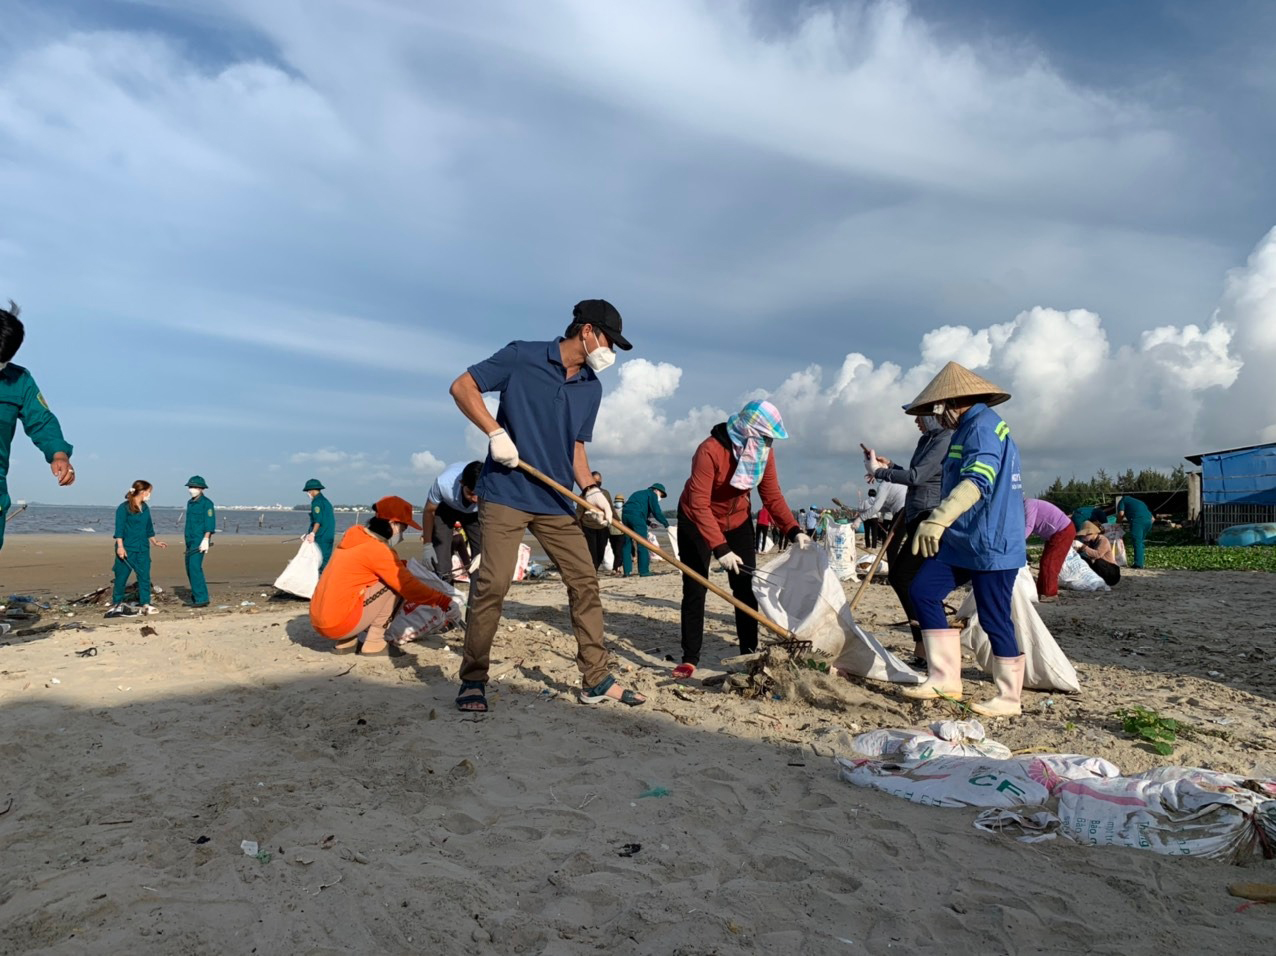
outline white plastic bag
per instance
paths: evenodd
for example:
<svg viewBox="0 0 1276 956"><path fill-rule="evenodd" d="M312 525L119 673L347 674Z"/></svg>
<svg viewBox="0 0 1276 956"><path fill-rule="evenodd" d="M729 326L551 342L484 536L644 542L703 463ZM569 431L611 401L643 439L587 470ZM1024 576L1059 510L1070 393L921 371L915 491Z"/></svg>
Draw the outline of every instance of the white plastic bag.
<svg viewBox="0 0 1276 956"><path fill-rule="evenodd" d="M1080 692L1079 679L1074 667L1057 643L1036 610L1037 593L1035 583L1027 568L1021 568L1016 578L1011 603L1012 619L1020 649L1025 657L1024 686L1032 689L1070 693ZM968 623L961 635L962 644L972 652L981 669L990 674L994 655L988 636L979 623L972 591L958 609L956 617L968 619Z"/></svg>
<svg viewBox="0 0 1276 956"><path fill-rule="evenodd" d="M1089 591L1106 591L1111 589L1080 557L1075 550L1070 550L1061 568L1058 580L1059 586L1070 590Z"/></svg>
<svg viewBox="0 0 1276 956"><path fill-rule="evenodd" d="M419 605L406 601L399 607L386 630L385 638L387 642L400 645L464 623L463 610L464 604L458 591L414 557L407 563L407 569L417 580L431 588L453 597L453 603L446 611L432 605Z"/></svg>
<svg viewBox="0 0 1276 956"><path fill-rule="evenodd" d="M848 524L827 523L822 544L828 555L829 564L839 581L859 581L856 569L856 539L852 527Z"/></svg>
<svg viewBox="0 0 1276 956"><path fill-rule="evenodd" d="M523 581L527 576L528 572L528 568L531 562L531 548L526 544L521 543L519 546L517 564L512 579L514 581Z"/></svg>
<svg viewBox="0 0 1276 956"><path fill-rule="evenodd" d="M1124 534L1122 528L1115 524L1110 524L1103 527L1103 533L1108 539L1112 547L1113 561L1118 567L1127 567L1127 556L1124 541Z"/></svg>
<svg viewBox="0 0 1276 956"><path fill-rule="evenodd" d="M920 683L924 678L901 661L875 638L857 625L851 614L842 585L832 571L823 549L812 547L804 549L794 546L754 575L753 589L761 611L778 624L794 632L800 639L810 641L817 656L834 659L833 666L861 677L904 683Z"/></svg>
<svg viewBox="0 0 1276 956"><path fill-rule="evenodd" d="M858 557L856 561L856 568L858 573L862 575L867 575L876 557L875 553L866 553ZM885 578L889 576L889 561L883 556L873 573L874 577Z"/></svg>
<svg viewBox="0 0 1276 956"><path fill-rule="evenodd" d="M318 582L322 560L322 554L317 544L303 539L296 555L291 559L274 583L276 589L308 599L312 597Z"/></svg>
<svg viewBox="0 0 1276 956"><path fill-rule="evenodd" d="M996 759L1006 759L1012 756L1010 749L1004 745L988 738L981 722L975 719L956 721L938 721L931 724L929 732L916 729L879 729L859 735L852 741L855 751L866 756L876 757L899 754L902 760L919 761L945 755L984 756Z"/></svg>

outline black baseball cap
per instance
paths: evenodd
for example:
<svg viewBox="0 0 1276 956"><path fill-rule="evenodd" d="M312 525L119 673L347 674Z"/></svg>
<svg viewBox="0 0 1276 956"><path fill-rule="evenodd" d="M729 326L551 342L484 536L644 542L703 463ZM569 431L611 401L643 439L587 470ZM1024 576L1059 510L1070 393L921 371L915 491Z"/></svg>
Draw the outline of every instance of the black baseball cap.
<svg viewBox="0 0 1276 956"><path fill-rule="evenodd" d="M625 351L632 349L632 344L622 335L622 319L616 308L604 299L589 299L577 303L573 310L573 324L589 324L605 333L610 341L618 348Z"/></svg>

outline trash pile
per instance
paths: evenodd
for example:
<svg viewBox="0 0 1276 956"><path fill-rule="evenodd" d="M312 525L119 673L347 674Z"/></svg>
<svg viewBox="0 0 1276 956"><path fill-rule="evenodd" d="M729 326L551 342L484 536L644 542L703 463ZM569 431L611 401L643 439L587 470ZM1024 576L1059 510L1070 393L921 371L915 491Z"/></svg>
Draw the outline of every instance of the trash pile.
<svg viewBox="0 0 1276 956"><path fill-rule="evenodd" d="M933 723L930 734L913 730L881 730L858 736L853 745L864 756L836 758L841 778L855 785L873 788L923 805L953 808L984 808L973 823L978 829L1014 835L1026 843L1063 837L1087 846L1122 846L1167 855L1204 857L1239 864L1276 857L1276 779L1254 779L1202 769L1166 767L1124 777L1117 766L1101 758L1066 753L1015 757L999 743L987 739L977 721Z"/></svg>

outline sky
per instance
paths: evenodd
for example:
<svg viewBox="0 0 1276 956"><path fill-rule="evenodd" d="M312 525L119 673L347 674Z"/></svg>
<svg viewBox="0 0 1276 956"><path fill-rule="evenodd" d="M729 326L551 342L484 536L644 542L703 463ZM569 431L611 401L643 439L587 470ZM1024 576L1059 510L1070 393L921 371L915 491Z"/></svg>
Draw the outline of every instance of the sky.
<svg viewBox="0 0 1276 956"><path fill-rule="evenodd" d="M445 463L482 455L486 441L454 408L447 387L465 368L515 339L550 339L564 331L576 300L603 296L618 307L635 348L602 376L606 392L589 455L613 493L664 482L676 498L696 443L747 399L767 395L780 407L791 436L775 453L790 502L853 501L864 489L859 442L906 460L917 432L900 410L947 360L958 360L1014 394L1001 411L1019 444L1030 494L1055 477L1177 465L1188 454L1276 439L1276 181L1273 177L1276 5L1259 2L1021 2L701 0L476 0L463 4L414 0L7 0L0 42L0 297L18 300L29 332L21 354L75 446L76 486L58 490L38 452L19 435L8 478L13 499L108 505L137 477L156 483L155 503L180 503L187 476L202 473L219 504L298 503L305 478L321 477L335 502L363 503L392 492L419 501Z"/></svg>

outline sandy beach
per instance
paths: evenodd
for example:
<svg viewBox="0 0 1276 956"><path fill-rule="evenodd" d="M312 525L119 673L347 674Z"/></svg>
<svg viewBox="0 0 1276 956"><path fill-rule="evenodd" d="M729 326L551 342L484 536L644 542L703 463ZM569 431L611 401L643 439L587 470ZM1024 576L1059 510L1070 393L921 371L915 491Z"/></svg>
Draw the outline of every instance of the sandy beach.
<svg viewBox="0 0 1276 956"><path fill-rule="evenodd" d="M667 677L677 648L679 576L661 565L652 578L603 579L609 643L624 679L651 698L645 708L581 707L563 587L555 580L514 585L495 650L491 715L460 715L453 707L460 634L430 639L388 659L337 658L309 628L305 602L270 599L267 585L295 549L295 542L221 537L208 563L214 611L180 608L180 548L155 553L161 616L103 622L100 610L60 604L109 582L109 542L15 535L0 558L4 594L27 593L54 604L41 619L84 626L0 640L0 702L5 728L0 779L0 820L0 952L309 953L1014 953L1267 951L1276 930L1276 906L1238 907L1225 888L1237 880L1276 882L1276 863L1240 867L1058 842L1028 846L972 828L973 812L925 808L840 782L831 761L863 729L921 724L945 714L941 706L906 703L887 688L812 674L802 693L760 702ZM1011 747L1102 755L1130 773L1170 763L1270 774L1276 771L1274 577L1250 573L1130 572L1111 594L1067 594L1039 610L1084 681L1079 696L1025 692L1025 717L990 724L990 734ZM1137 703L1207 730L1163 758L1125 736L1111 712ZM870 585L857 618L901 652L911 645L888 587ZM706 666L734 654L730 609L710 599ZM984 696L988 681L967 661L966 694ZM242 840L258 842L261 860L241 851Z"/></svg>

